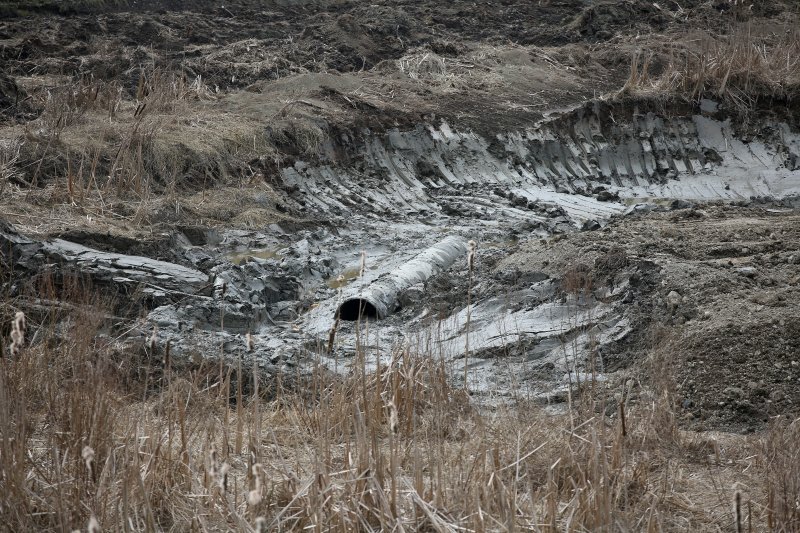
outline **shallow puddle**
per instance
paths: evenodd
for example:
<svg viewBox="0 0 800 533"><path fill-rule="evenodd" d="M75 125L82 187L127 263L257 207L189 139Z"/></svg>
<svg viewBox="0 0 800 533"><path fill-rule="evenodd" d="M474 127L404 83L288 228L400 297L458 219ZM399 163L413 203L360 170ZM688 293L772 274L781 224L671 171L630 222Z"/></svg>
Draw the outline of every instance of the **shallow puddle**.
<svg viewBox="0 0 800 533"><path fill-rule="evenodd" d="M251 258L266 260L269 259L278 259L283 256L276 250L272 249L253 249L251 250L238 251L230 253L227 257L230 262L237 265L241 265Z"/></svg>
<svg viewBox="0 0 800 533"><path fill-rule="evenodd" d="M354 280L358 278L359 274L359 268L351 268L345 270L335 277L330 279L326 282L329 287L334 289L338 289L343 287L347 285Z"/></svg>

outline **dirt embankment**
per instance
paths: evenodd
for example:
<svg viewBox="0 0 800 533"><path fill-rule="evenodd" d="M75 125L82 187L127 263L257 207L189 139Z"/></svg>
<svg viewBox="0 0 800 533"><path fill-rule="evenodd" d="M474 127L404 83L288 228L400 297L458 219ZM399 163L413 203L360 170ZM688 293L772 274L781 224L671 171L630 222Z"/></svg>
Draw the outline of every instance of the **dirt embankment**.
<svg viewBox="0 0 800 533"><path fill-rule="evenodd" d="M621 88L631 74L632 59L639 57L648 76L656 77L708 45L697 31L713 20L721 35L730 34L746 17L755 29L751 35L782 34L796 16L790 8L776 2L771 9L744 10L726 3L673 2L668 9L645 2L567 2L510 2L429 4L416 2L399 3L298 2L213 4L44 2L23 8L10 1L4 5L9 14L38 13L7 18L0 25L0 56L8 82L4 82L0 116L7 125L29 123L30 134L21 154L28 183L40 174L66 174L68 161L80 166L80 156L98 149L98 165L113 165L117 152L137 151L142 144L142 171L159 189L174 178L171 174L192 175L177 187L224 181L253 167L258 154L273 152L279 165L298 151L313 153L314 144L293 130L310 130L312 137L334 136L343 126L368 127L375 131L410 126L436 118L490 134L523 127L552 109L567 107ZM105 130L86 130L80 123L109 121ZM4 130L3 138L20 137L20 127ZM692 90L704 81L691 79L684 83ZM276 173L275 163L260 170L262 174ZM725 74L726 57L715 58ZM221 163L194 164L212 158ZM28 22L35 16L35 32Z"/></svg>
<svg viewBox="0 0 800 533"><path fill-rule="evenodd" d="M606 343L608 369L626 368L635 353L654 348L649 336L660 323L669 330L669 344L686 359L673 364L687 424L748 429L762 423L765 416L795 408L791 298L795 239L791 215L702 208L621 220L607 231L574 234L575 229L597 230L635 204L722 199L748 204L762 197L791 197L800 160L797 143L800 37L797 6L790 2L763 3L615 0L401 2L291 1L257 2L0 2L0 215L27 235L62 238L115 252L146 255L192 267L219 279L235 270L223 252L273 254L274 239L291 259L289 267L252 261L231 279L283 274L301 279L278 301L246 286L238 304L243 332L254 302L286 319L284 338L293 340L296 313L337 298L328 278L352 268L352 253L368 241L382 261L400 248L431 246L435 231L454 231L485 242L493 265L527 241L528 254L549 256L539 268L551 283L570 269L567 260L620 246L641 272L631 272L630 294L613 294L614 317L630 321L632 335ZM452 281L436 279L429 299L458 320L464 291ZM481 280L475 295L494 301L506 278ZM424 307L408 298L408 310L392 325L399 332ZM519 317L538 327L543 323L538 302ZM220 305L205 299L197 308L216 318ZM487 304L478 318L490 332L493 308ZM554 292L545 303L564 311ZM749 235L775 222L778 230ZM563 233L548 245L537 240Z"/></svg>
<svg viewBox="0 0 800 533"><path fill-rule="evenodd" d="M784 209L705 206L625 217L600 231L577 233L549 243L528 243L498 264L499 271L539 272L557 278L576 270L585 272L590 284L604 289L627 278L629 285L620 301L633 326L633 333L618 344L601 348L599 355L607 369L631 368L653 359L662 373L649 378L675 383L677 407L686 425L694 429L722 428L744 432L762 427L770 416L800 410L800 369L797 307L793 303L800 295L800 241L796 211Z"/></svg>

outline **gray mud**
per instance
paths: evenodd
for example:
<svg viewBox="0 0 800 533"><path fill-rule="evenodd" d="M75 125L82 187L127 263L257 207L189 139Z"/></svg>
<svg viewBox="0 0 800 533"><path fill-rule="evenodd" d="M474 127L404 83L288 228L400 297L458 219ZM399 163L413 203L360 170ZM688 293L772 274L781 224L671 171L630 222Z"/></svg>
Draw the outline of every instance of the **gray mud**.
<svg viewBox="0 0 800 533"><path fill-rule="evenodd" d="M796 279L756 262L733 263L761 248L775 265L792 264L791 244L772 234L772 247L750 245L741 254L723 241L708 249L708 258L686 259L707 244L677 245L684 235L666 236L620 233L638 220L674 210L679 220L706 220L706 208L761 205L779 213L795 208L800 192L800 134L787 124L752 116L746 129L718 111L714 102L704 102L697 114L665 113L598 102L552 115L528 129L487 136L474 131L456 131L443 122L377 134L367 130L344 132L325 141L322 158L282 169L281 202L299 221L278 223L252 231L190 227L168 236L171 262L100 250L62 239L41 242L0 227L3 249L10 248L16 266L34 275L57 265L89 275L98 286L128 300L139 296L141 320L124 334L160 358L169 349L173 363L219 360L259 367L266 374L304 375L319 367L346 374L362 352L369 366L388 363L398 350L410 350L443 359L456 383L485 404L516 397L548 403L563 401L575 384L621 372L650 348L646 339L659 324L682 326L699 318L698 305L686 307L682 282L664 292L677 273L693 271L709 276L701 287L729 287L727 276L769 288ZM599 237L578 248L576 236L596 233ZM468 266L468 240L477 243L472 268ZM720 270L719 257L730 257L731 274ZM763 306L763 294L744 291L744 296ZM103 240L96 236L81 236L84 242ZM740 233L723 238L739 242Z"/></svg>
<svg viewBox="0 0 800 533"><path fill-rule="evenodd" d="M376 135L366 131L329 140L321 163L298 162L283 171L287 204L311 220L301 229L284 230L277 224L259 231L222 231L218 244L196 246L183 238L183 257L207 273L213 291L207 296L190 297L152 309L140 329L144 338L155 325L161 349L169 341L174 358L218 357L255 359L268 372L304 373L319 365L337 372L348 372L358 349L364 350L371 365L387 363L394 350L411 349L443 358L452 370L452 379L462 385L466 365L470 393L488 403L510 396L549 402L563 401L570 386L621 368L642 345L635 342L652 323L632 301L650 299L658 280L650 260L631 260L613 246L592 257L576 257L559 272L547 267L547 255L527 258L544 266L515 264L507 259L529 243L544 242L557 247L562 234L602 229L611 222L655 210L683 209L715 203L739 205L761 202L791 204L800 193L800 135L785 124L766 121L744 132L706 101L701 114L667 117L650 111L616 115L602 103L551 116L534 127L489 138L470 131L453 131L446 123L422 124L412 130ZM343 300L366 293L428 248L447 238L477 241L474 271L467 269L466 247L452 264L401 286L383 313L355 322L335 320ZM244 339L252 333L252 352ZM360 278L362 250L366 268ZM377 362L370 354L386 354Z"/></svg>

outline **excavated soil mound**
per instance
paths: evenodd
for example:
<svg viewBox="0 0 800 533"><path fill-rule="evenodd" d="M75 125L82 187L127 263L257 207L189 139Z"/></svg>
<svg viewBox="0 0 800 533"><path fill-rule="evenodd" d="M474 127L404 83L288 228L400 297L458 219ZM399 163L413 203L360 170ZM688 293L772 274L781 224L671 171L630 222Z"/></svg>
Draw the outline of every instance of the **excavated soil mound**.
<svg viewBox="0 0 800 533"><path fill-rule="evenodd" d="M601 268L609 253L624 258L631 285L621 302L634 327L631 334L617 344L605 347L599 352L607 369L627 368L648 359L646 354L657 352L666 374L644 378L672 381L677 387L676 407L683 415L684 424L694 429L723 428L736 431L748 431L764 427L771 415L800 412L800 312L795 304L800 295L800 219L792 209L707 206L648 213L615 221L600 231L568 235L554 244L529 243L500 263L499 269L540 272L556 278L582 262L590 267L592 283L603 288L611 280Z"/></svg>

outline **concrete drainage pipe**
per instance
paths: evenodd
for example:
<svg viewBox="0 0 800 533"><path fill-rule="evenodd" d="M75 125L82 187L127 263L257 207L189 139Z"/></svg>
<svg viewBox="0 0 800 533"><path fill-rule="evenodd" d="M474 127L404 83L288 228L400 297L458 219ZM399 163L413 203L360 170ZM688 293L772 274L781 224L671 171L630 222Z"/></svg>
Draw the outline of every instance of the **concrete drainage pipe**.
<svg viewBox="0 0 800 533"><path fill-rule="evenodd" d="M363 318L383 319L394 312L398 305L399 296L406 290L417 283L424 282L432 276L447 269L460 257L466 257L467 244L463 238L451 236L422 252L411 260L395 270L379 277L367 287L352 291L343 300L337 311L337 315L341 320L354 321Z"/></svg>

